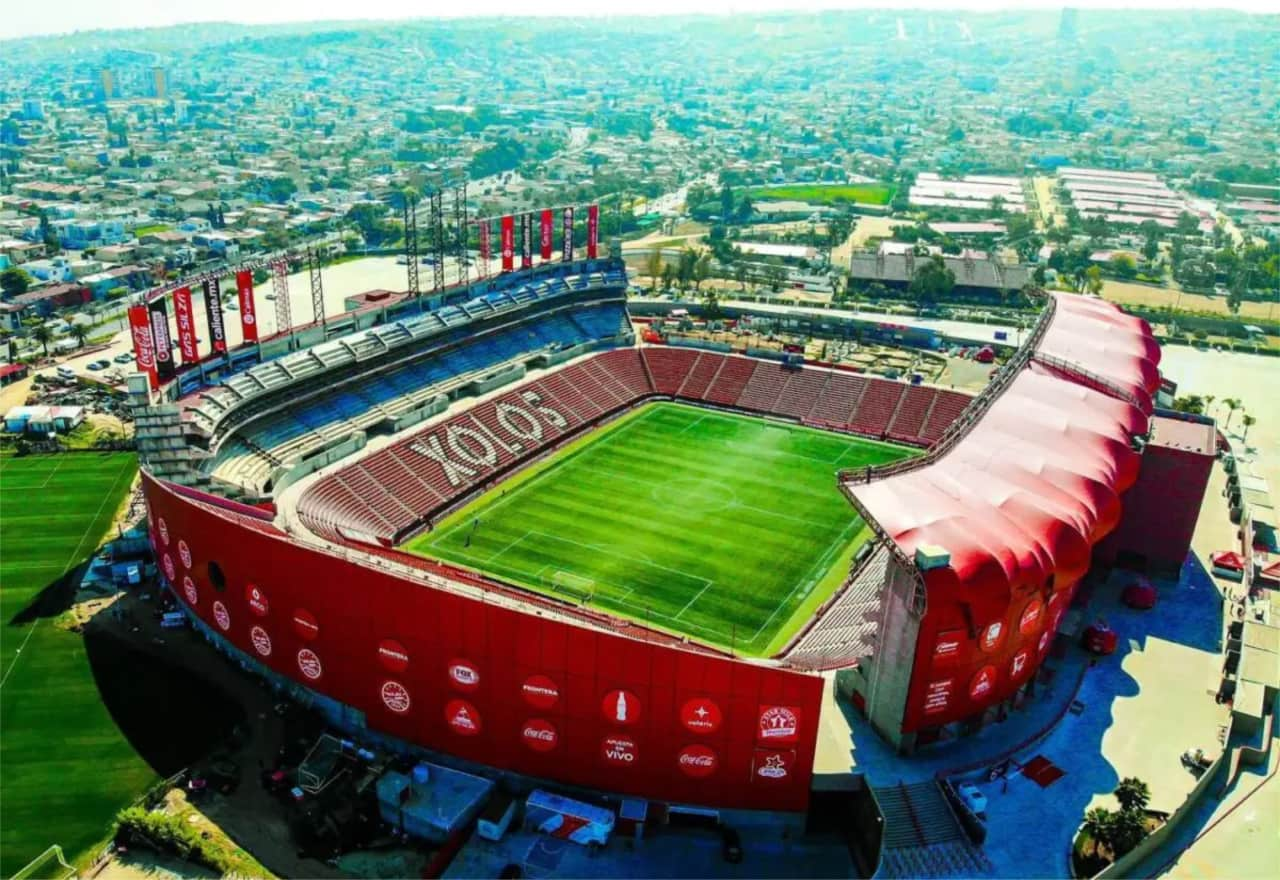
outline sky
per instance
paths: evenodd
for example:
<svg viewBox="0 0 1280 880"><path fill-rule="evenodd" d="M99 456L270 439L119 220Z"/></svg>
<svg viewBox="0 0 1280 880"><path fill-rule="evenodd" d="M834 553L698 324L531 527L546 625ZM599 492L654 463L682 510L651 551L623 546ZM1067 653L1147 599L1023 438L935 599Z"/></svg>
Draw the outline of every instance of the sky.
<svg viewBox="0 0 1280 880"><path fill-rule="evenodd" d="M1080 8L1163 8L1214 7L1276 13L1277 0L1073 0L1068 4L1055 0L880 0L535 0L488 0L476 5L433 0L221 0L208 4L175 2L171 0L61 0L51 3L5 0L0 16L0 39L92 29L149 27L201 21L222 21L255 24L301 21L358 19L451 18L481 14L506 16L551 15L574 16L629 15L723 14L787 10L911 7L984 11L1009 8L1057 8L1065 4Z"/></svg>

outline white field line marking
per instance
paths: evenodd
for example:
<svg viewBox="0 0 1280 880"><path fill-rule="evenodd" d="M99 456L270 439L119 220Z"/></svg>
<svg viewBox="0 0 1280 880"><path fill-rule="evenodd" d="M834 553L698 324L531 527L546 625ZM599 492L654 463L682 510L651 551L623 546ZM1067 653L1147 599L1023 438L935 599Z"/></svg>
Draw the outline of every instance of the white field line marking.
<svg viewBox="0 0 1280 880"><path fill-rule="evenodd" d="M679 619L706 591L713 584L709 580L706 585L687 602L685 606L675 615L675 619Z"/></svg>
<svg viewBox="0 0 1280 880"><path fill-rule="evenodd" d="M787 605L802 586L809 590L819 580L824 572L830 568L830 557L840 549L844 547L851 538L846 537L851 527L858 521L854 519L831 544L823 555L810 570L807 578L798 582L796 586L783 601L778 604L770 615L755 633L747 644L753 644L763 631L783 607Z"/></svg>

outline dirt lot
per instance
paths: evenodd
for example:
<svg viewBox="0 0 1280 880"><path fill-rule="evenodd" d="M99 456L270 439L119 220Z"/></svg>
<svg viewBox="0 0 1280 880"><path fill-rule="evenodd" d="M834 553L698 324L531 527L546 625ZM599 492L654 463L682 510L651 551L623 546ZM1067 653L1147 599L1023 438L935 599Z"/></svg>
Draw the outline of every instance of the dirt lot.
<svg viewBox="0 0 1280 880"><path fill-rule="evenodd" d="M1104 298L1115 303L1156 308L1172 305L1184 310L1205 312L1230 316L1225 297L1212 297L1142 284L1105 280L1102 293ZM1245 302L1241 306L1240 317L1265 319L1276 316L1280 312L1275 303Z"/></svg>

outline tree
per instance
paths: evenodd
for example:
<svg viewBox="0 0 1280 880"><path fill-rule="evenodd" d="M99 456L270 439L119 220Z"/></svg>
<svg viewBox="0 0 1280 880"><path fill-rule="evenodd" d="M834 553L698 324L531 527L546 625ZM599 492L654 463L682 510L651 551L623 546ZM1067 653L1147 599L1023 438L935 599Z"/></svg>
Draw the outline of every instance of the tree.
<svg viewBox="0 0 1280 880"><path fill-rule="evenodd" d="M1224 425L1224 431L1229 430L1229 426L1234 414L1241 406L1240 400L1236 398L1225 398L1222 404L1228 408L1228 415Z"/></svg>
<svg viewBox="0 0 1280 880"><path fill-rule="evenodd" d="M748 267L745 261L740 260L735 263L733 272L734 276L734 280L738 282L742 291L746 290L746 283L748 276Z"/></svg>
<svg viewBox="0 0 1280 880"><path fill-rule="evenodd" d="M1256 418L1250 414L1246 413L1242 417L1242 423L1244 427L1244 430L1241 437L1243 443L1247 438L1249 428L1253 426L1256 422Z"/></svg>
<svg viewBox="0 0 1280 880"><path fill-rule="evenodd" d="M1205 407L1204 399L1199 395L1188 395L1175 398L1172 407L1175 411L1199 415L1204 413Z"/></svg>
<svg viewBox="0 0 1280 880"><path fill-rule="evenodd" d="M1180 214L1176 222L1176 231L1179 235L1188 236L1197 235L1199 231L1199 219L1193 214L1184 210Z"/></svg>
<svg viewBox="0 0 1280 880"><path fill-rule="evenodd" d="M1146 816L1142 809L1124 809L1112 815L1109 830L1109 848L1117 859L1132 851L1147 835Z"/></svg>
<svg viewBox="0 0 1280 880"><path fill-rule="evenodd" d="M1101 269L1095 265L1085 270L1085 283L1089 293L1096 296L1100 294L1103 287L1103 283Z"/></svg>
<svg viewBox="0 0 1280 880"><path fill-rule="evenodd" d="M85 347L88 337L88 328L83 324L75 323L71 325L70 333L77 343L78 347Z"/></svg>
<svg viewBox="0 0 1280 880"><path fill-rule="evenodd" d="M48 344L53 338L53 332L45 323L41 323L33 327L31 333L31 338L42 346L44 355L48 357Z"/></svg>
<svg viewBox="0 0 1280 880"><path fill-rule="evenodd" d="M700 291L700 285L711 275L711 256L709 252L703 252L694 263L693 270L693 278L695 290Z"/></svg>
<svg viewBox="0 0 1280 880"><path fill-rule="evenodd" d="M1150 799L1150 791L1148 785L1137 777L1125 777L1113 792L1121 806L1122 810L1144 810Z"/></svg>
<svg viewBox="0 0 1280 880"><path fill-rule="evenodd" d="M1108 262L1109 270L1118 277L1126 279L1133 278L1137 272L1137 266L1133 258L1127 254L1123 253L1116 253L1111 256Z"/></svg>
<svg viewBox="0 0 1280 880"><path fill-rule="evenodd" d="M674 265L667 263L663 265L661 274L662 280L662 286L664 291L670 291L676 279L676 271Z"/></svg>
<svg viewBox="0 0 1280 880"><path fill-rule="evenodd" d="M698 256L697 252L689 248L685 248L680 252L676 270L676 276L682 287L687 287L692 281L694 273L694 268L698 260Z"/></svg>
<svg viewBox="0 0 1280 880"><path fill-rule="evenodd" d="M646 269L646 273L650 279L650 291L652 292L657 286L658 280L663 268L663 260L661 250L655 246L647 256L645 265Z"/></svg>
<svg viewBox="0 0 1280 880"><path fill-rule="evenodd" d="M1082 826L1082 831L1092 839L1097 847L1104 847L1111 850L1111 832L1113 815L1106 807L1095 807L1086 812Z"/></svg>
<svg viewBox="0 0 1280 880"><path fill-rule="evenodd" d="M947 266L941 256L935 255L918 265L910 282L908 289L920 304L930 304L950 294L955 286L954 272Z"/></svg>
<svg viewBox="0 0 1280 880"><path fill-rule="evenodd" d="M32 279L27 272L15 266L0 272L0 288L6 297L12 297L20 295L28 290Z"/></svg>

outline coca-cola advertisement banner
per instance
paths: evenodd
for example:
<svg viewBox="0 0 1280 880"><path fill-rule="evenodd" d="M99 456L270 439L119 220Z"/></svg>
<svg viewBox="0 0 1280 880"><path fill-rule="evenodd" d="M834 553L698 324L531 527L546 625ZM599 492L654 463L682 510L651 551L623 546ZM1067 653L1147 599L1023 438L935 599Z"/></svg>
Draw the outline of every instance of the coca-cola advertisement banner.
<svg viewBox="0 0 1280 880"><path fill-rule="evenodd" d="M554 225L554 215L552 209L543 209L540 215L540 256L543 261L552 260Z"/></svg>
<svg viewBox="0 0 1280 880"><path fill-rule="evenodd" d="M194 325L192 293L189 287L184 287L174 291L175 318L182 361L184 365L197 363L199 359L196 330Z"/></svg>
<svg viewBox="0 0 1280 880"><path fill-rule="evenodd" d="M479 252L480 256L479 267L480 278L487 277L491 258L491 229L489 219L479 220Z"/></svg>
<svg viewBox="0 0 1280 880"><path fill-rule="evenodd" d="M510 215L504 215L500 222L500 238L502 269L505 272L513 270L514 266L514 218Z"/></svg>
<svg viewBox="0 0 1280 880"><path fill-rule="evenodd" d="M236 273L237 289L243 338L245 342L255 342L259 339L254 296L253 278L251 270L243 270ZM276 328L281 331L289 328Z"/></svg>
<svg viewBox="0 0 1280 880"><path fill-rule="evenodd" d="M521 216L521 269L531 268L533 264L533 213L526 213Z"/></svg>
<svg viewBox="0 0 1280 880"><path fill-rule="evenodd" d="M567 262L574 260L573 226L574 218L574 210L571 206L565 208L563 212L563 260Z"/></svg>
<svg viewBox="0 0 1280 880"><path fill-rule="evenodd" d="M155 344L155 356L157 376L161 383L171 380L177 372L173 360L172 345L165 297L161 295L148 304L149 315L152 334Z"/></svg>
<svg viewBox="0 0 1280 880"><path fill-rule="evenodd" d="M219 279L215 278L202 283L210 346L213 353L225 353L227 349L224 321L221 303L221 287Z"/></svg>
<svg viewBox="0 0 1280 880"><path fill-rule="evenodd" d="M587 223L587 239L586 246L588 259L593 259L597 258L598 252L598 234L599 208L598 204L592 204L588 206Z"/></svg>
<svg viewBox="0 0 1280 880"><path fill-rule="evenodd" d="M152 389L158 388L158 381L155 358L155 348L151 328L148 308L144 305L135 305L128 308L128 317L132 337L136 363L138 371L148 374Z"/></svg>

